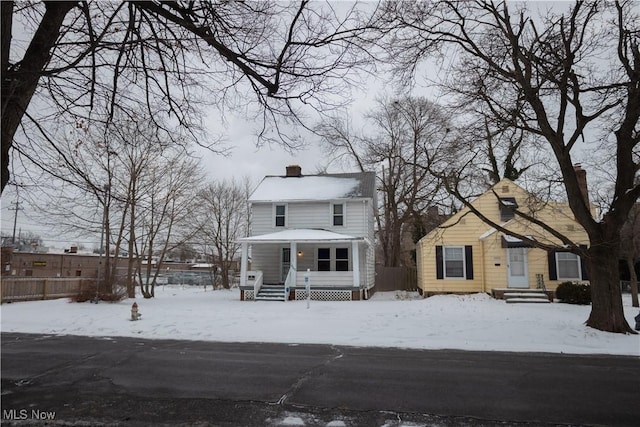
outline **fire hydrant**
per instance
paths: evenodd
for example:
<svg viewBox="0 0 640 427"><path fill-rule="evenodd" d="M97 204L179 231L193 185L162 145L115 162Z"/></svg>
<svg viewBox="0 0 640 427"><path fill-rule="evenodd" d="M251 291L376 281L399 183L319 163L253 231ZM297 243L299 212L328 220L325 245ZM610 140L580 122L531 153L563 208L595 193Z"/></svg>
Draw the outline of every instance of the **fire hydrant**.
<svg viewBox="0 0 640 427"><path fill-rule="evenodd" d="M138 310L138 306L136 302L134 302L131 309L131 319L132 321L139 320L139 319L141 316L141 315Z"/></svg>

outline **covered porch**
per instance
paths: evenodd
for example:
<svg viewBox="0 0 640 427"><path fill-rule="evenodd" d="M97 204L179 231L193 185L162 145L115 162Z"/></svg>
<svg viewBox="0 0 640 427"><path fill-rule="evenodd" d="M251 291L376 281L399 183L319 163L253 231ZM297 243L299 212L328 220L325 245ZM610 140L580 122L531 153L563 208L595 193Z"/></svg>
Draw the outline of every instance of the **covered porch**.
<svg viewBox="0 0 640 427"><path fill-rule="evenodd" d="M367 289L367 271L368 255L371 244L366 239L337 233L325 230L309 229L293 229L241 239L241 261L240 284L241 296L242 300L263 299L306 299L308 285L313 299L339 300L361 299L362 291ZM266 294L283 296L270 298L258 298Z"/></svg>

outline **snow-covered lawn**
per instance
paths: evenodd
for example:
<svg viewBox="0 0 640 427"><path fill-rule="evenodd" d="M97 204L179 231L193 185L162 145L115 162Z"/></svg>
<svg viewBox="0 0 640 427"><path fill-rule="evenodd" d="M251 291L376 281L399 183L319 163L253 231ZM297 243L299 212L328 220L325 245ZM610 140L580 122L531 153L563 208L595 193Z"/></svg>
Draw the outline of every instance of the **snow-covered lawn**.
<svg viewBox="0 0 640 427"><path fill-rule="evenodd" d="M2 304L1 309L1 331L12 332L98 336L123 336L153 339L175 339L238 342L316 343L356 346L371 346L428 349L449 349L590 354L640 355L640 335L622 335L601 332L584 326L591 307L562 304L507 304L483 294L460 296L439 296L423 299L417 295L398 292L377 293L370 301L338 302L311 301L309 309L306 301L268 302L239 301L239 290L204 291L201 287L161 286L156 291L156 298L148 300L136 298L143 320L130 322L131 299L116 303L71 303L68 299ZM624 295L626 321L633 327L639 310L631 306L629 295Z"/></svg>

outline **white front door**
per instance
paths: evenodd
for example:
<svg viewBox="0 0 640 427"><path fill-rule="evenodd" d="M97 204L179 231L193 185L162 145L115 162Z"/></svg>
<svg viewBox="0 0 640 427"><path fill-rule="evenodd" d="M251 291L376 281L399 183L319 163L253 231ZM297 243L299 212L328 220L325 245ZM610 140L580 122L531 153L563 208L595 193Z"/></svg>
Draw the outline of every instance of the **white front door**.
<svg viewBox="0 0 640 427"><path fill-rule="evenodd" d="M288 247L284 248L282 248L281 259L281 281L283 284L286 280L291 264L291 249Z"/></svg>
<svg viewBox="0 0 640 427"><path fill-rule="evenodd" d="M508 288L529 288L528 280L528 276L527 253L526 248L507 248Z"/></svg>

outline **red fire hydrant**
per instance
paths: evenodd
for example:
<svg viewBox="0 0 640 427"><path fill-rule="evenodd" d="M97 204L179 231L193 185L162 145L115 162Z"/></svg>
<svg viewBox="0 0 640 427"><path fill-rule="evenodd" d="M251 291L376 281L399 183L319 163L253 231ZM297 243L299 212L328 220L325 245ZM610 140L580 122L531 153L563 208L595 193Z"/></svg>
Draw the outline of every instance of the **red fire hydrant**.
<svg viewBox="0 0 640 427"><path fill-rule="evenodd" d="M138 311L138 306L136 302L134 302L131 309L131 319L132 321L139 320L139 319L141 316L141 315Z"/></svg>

